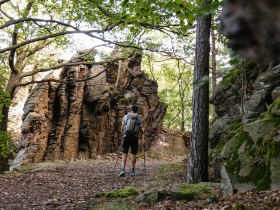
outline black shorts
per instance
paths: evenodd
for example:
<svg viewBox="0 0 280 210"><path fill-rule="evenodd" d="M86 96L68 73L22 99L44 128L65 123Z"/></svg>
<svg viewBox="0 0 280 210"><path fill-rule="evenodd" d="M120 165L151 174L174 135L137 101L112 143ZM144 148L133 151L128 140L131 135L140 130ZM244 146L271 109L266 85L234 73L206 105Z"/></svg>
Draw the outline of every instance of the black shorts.
<svg viewBox="0 0 280 210"><path fill-rule="evenodd" d="M123 153L128 154L129 147L131 147L131 154L137 154L138 150L138 137L134 135L130 134L128 134L124 136L123 143L122 142Z"/></svg>

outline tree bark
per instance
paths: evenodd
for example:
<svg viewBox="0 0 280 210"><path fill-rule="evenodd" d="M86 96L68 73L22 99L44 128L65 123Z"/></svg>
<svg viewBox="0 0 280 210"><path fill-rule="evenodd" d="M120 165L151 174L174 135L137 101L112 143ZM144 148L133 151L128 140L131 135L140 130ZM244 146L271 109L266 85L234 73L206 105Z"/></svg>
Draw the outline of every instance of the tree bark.
<svg viewBox="0 0 280 210"><path fill-rule="evenodd" d="M1 111L2 111L3 118L1 119L0 120L0 131L7 131L8 116L9 108L4 106ZM9 170L8 157L3 157L0 153L0 173L4 172L5 171ZM2 140L1 138L0 141Z"/></svg>
<svg viewBox="0 0 280 210"><path fill-rule="evenodd" d="M20 75L17 73L12 72L9 79L6 90L10 95L12 100L14 93L14 89L15 85L19 83L20 79ZM0 120L0 131L7 131L8 119L9 107L4 106L1 111L2 111L3 118L1 119ZM8 161L9 157L3 157L1 154L0 157L0 173L5 171L9 170L9 166ZM0 140L1 142L1 138Z"/></svg>
<svg viewBox="0 0 280 210"><path fill-rule="evenodd" d="M192 132L190 152L189 162L188 177L188 183L197 183L203 181L208 181L208 140L209 118L209 81L204 81L209 78L209 64L210 44L209 40L210 36L211 16L210 14L204 16L200 16L197 21L196 40L195 60L194 73L193 101L192 109L193 113L192 118ZM209 3L209 1L203 0L203 6Z"/></svg>
<svg viewBox="0 0 280 210"><path fill-rule="evenodd" d="M217 53L216 44L216 38L215 33L213 28L211 31L211 47L212 45L211 54L211 60L212 66L211 70L212 76L212 91L214 92L216 90L217 82L217 72L216 57Z"/></svg>

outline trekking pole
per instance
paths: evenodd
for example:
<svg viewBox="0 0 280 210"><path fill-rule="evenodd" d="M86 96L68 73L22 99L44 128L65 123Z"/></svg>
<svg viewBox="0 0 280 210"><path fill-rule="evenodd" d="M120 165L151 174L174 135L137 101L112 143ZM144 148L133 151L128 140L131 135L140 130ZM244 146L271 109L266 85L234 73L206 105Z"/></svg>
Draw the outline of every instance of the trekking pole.
<svg viewBox="0 0 280 210"><path fill-rule="evenodd" d="M143 131L142 142L143 140L143 147L144 161L144 173L146 176L146 160L145 147L145 135Z"/></svg>
<svg viewBox="0 0 280 210"><path fill-rule="evenodd" d="M118 160L118 153L116 153L117 155L115 163L112 171L111 174L113 174L115 170Z"/></svg>

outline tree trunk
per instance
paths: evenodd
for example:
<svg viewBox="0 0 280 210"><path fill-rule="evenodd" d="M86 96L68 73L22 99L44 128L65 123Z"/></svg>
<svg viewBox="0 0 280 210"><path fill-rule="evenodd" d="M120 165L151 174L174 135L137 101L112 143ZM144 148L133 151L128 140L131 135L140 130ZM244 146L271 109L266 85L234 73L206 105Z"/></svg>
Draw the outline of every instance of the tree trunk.
<svg viewBox="0 0 280 210"><path fill-rule="evenodd" d="M8 116L9 108L4 106L1 111L2 111L3 117L4 118L0 119L0 131L7 131ZM0 153L0 173L4 172L5 171L9 170L8 157L3 157ZM1 142L3 140L1 139L0 139Z"/></svg>
<svg viewBox="0 0 280 210"><path fill-rule="evenodd" d="M20 83L20 75L17 73L11 73L6 89L6 91L10 94L11 100L13 99L15 90L14 89L15 85ZM1 111L2 111L3 118L1 119L0 120L0 131L7 131L8 118L9 108L4 106Z"/></svg>
<svg viewBox="0 0 280 210"><path fill-rule="evenodd" d="M182 111L181 112L181 131L185 131L185 108L183 102L184 101L181 101L182 105L181 106Z"/></svg>
<svg viewBox="0 0 280 210"><path fill-rule="evenodd" d="M6 90L10 94L11 98L12 99L14 95L14 88L15 84L19 84L20 78L19 74L15 73L11 73L11 75L8 82ZM3 118L1 119L0 120L0 131L7 131L8 120L9 108L4 106L1 111L2 111ZM0 155L0 173L5 171L9 170L9 166L8 161L9 157L4 157ZM0 140L1 142L1 138Z"/></svg>
<svg viewBox="0 0 280 210"><path fill-rule="evenodd" d="M193 102L192 109L193 113L192 120L192 132L190 152L189 162L188 177L188 183L197 183L203 181L208 181L208 144L209 110L209 81L204 82L207 77L209 80L209 61L210 45L209 40L210 36L211 16L210 14L208 15L199 17L197 21L196 44L194 74ZM202 5L206 5L210 1L204 0Z"/></svg>
<svg viewBox="0 0 280 210"><path fill-rule="evenodd" d="M1 119L0 120L0 131L7 131L8 116L9 108L10 107L6 107L4 106L1 111L2 113L3 118Z"/></svg>
<svg viewBox="0 0 280 210"><path fill-rule="evenodd" d="M214 29L212 29L211 32L211 43L212 47L211 52L211 60L212 66L211 70L212 78L212 91L214 92L216 90L217 82L217 74L216 70L217 72L216 59L217 52L216 45L216 37L214 31Z"/></svg>

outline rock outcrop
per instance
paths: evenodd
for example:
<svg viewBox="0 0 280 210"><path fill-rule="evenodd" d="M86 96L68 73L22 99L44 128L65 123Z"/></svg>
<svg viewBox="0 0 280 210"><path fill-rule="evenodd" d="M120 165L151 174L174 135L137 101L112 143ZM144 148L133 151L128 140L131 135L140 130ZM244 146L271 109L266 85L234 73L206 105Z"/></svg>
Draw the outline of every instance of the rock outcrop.
<svg viewBox="0 0 280 210"><path fill-rule="evenodd" d="M279 176L280 167L275 163L280 161L280 99L279 95L280 81L280 64L272 68L266 65L244 62L233 69L223 78L218 89L211 97L211 101L215 106L215 110L218 117L211 126L209 135L211 150L211 159L217 170L221 170L222 180L224 184L224 192L227 193L237 191L246 191L254 189L263 190L267 189L280 190L279 180Z"/></svg>
<svg viewBox="0 0 280 210"><path fill-rule="evenodd" d="M139 113L144 119L146 147L149 148L161 128L163 119L167 106L159 101L157 94L157 83L149 79L147 75L140 69L141 59L141 55L136 53L132 53L127 60L121 60L101 65L83 65L66 67L62 70L59 83L55 82L51 82L38 84L30 94L26 102L22 119L23 120L19 151L15 159L11 165L12 168L25 163L31 163L57 159L68 160L80 158L83 159L95 158L96 156L111 152L116 152L120 147L122 139L121 132L121 124L122 118L128 110L129 105L135 103L139 105ZM71 58L78 62L91 59L87 52ZM52 79L51 74L46 79Z"/></svg>
<svg viewBox="0 0 280 210"><path fill-rule="evenodd" d="M239 0L225 0L223 10L221 17L222 32L229 38L229 45L244 57L256 60L256 59L264 61L279 61L280 57L280 41L279 37L280 31L280 17L279 13L280 5L280 1L270 0L257 0L252 3L251 1Z"/></svg>

